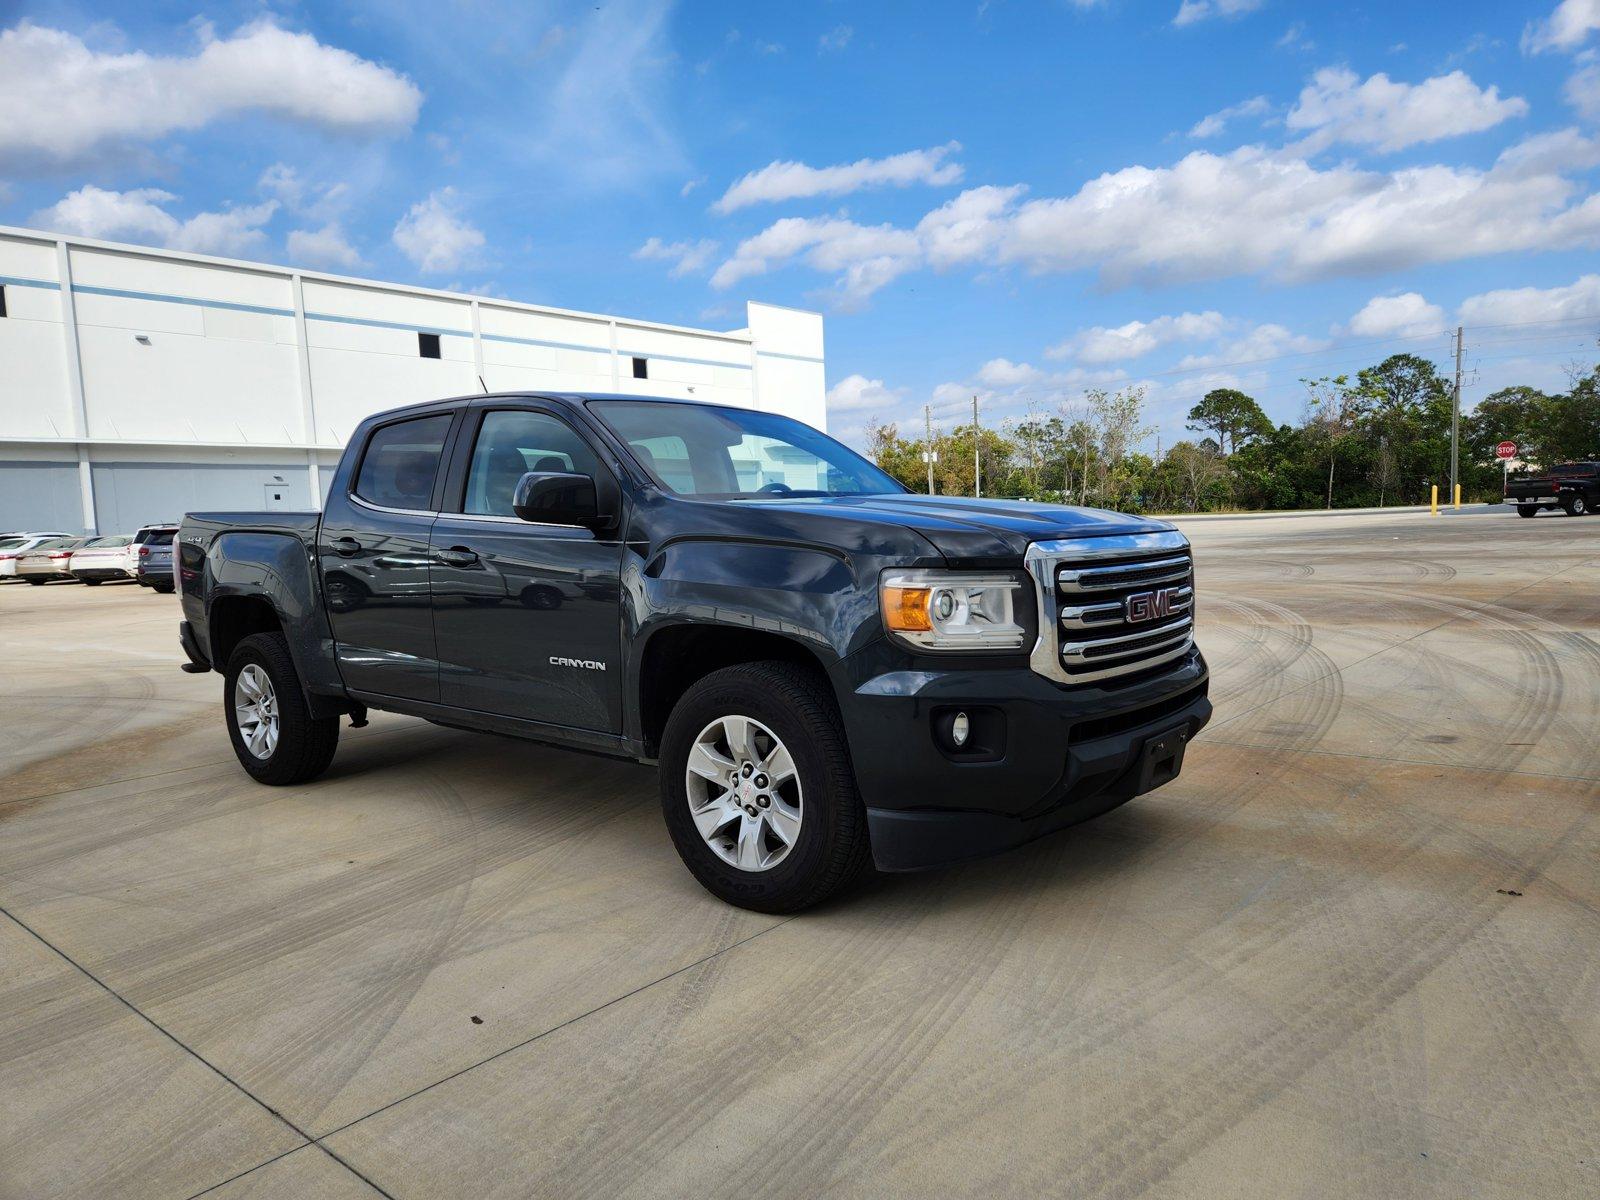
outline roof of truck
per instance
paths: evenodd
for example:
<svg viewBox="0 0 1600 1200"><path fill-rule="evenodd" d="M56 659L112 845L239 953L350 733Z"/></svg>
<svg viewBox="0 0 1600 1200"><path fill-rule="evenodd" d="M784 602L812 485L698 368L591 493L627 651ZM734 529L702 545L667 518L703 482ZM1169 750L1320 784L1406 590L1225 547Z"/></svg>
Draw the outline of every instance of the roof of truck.
<svg viewBox="0 0 1600 1200"><path fill-rule="evenodd" d="M518 390L489 393L477 393L441 398L383 410L373 416L388 417L395 414L417 411L427 411L441 406L454 405L475 401L501 399L540 399L571 403L582 403L595 400L643 402L682 405L711 405L724 408L745 409L743 405L726 405L703 400L624 393L546 391Z"/></svg>

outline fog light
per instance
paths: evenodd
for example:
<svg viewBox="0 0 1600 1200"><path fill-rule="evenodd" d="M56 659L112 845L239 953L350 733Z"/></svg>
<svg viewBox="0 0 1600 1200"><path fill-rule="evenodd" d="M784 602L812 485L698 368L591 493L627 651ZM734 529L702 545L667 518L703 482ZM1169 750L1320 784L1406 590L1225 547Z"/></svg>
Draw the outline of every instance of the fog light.
<svg viewBox="0 0 1600 1200"><path fill-rule="evenodd" d="M949 732L954 746L958 749L963 748L966 744L970 735L970 726L968 717L965 712L960 712L954 718Z"/></svg>

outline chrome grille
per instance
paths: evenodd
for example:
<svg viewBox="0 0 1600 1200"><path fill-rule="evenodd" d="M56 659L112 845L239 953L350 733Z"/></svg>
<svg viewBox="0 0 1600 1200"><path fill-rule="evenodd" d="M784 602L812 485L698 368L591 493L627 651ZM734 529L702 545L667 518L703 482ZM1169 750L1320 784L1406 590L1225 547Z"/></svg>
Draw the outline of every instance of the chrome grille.
<svg viewBox="0 0 1600 1200"><path fill-rule="evenodd" d="M1033 543L1024 559L1035 584L1041 616L1040 636L1030 659L1034 670L1068 684L1098 682L1141 671L1181 658L1192 646L1194 598L1192 559L1186 537L1175 531Z"/></svg>

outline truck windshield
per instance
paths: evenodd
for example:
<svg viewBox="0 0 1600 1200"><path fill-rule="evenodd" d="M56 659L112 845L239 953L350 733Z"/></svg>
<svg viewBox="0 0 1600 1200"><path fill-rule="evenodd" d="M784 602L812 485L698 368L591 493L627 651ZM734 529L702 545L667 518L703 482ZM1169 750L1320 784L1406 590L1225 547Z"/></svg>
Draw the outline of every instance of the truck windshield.
<svg viewBox="0 0 1600 1200"><path fill-rule="evenodd" d="M885 494L906 491L899 483L853 451L805 424L776 414L698 404L594 400L588 407L632 449L635 457L658 484L675 494L706 499L732 499Z"/></svg>

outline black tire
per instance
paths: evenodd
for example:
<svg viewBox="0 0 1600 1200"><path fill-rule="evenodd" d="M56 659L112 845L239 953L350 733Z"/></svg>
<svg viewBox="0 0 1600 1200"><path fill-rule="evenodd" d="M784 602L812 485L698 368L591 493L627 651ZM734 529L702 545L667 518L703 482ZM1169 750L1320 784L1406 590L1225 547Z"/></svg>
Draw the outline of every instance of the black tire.
<svg viewBox="0 0 1600 1200"><path fill-rule="evenodd" d="M660 791L667 828L682 859L695 878L712 894L735 906L767 913L793 912L815 905L854 881L870 864L868 832L837 705L825 680L816 673L787 662L771 661L737 665L713 672L692 685L674 706L663 735L660 759ZM732 866L712 851L693 824L685 778L689 754L699 733L718 718L733 715L750 717L772 730L790 752L803 796L803 818L798 836L786 857L768 870L751 872Z"/></svg>
<svg viewBox="0 0 1600 1200"><path fill-rule="evenodd" d="M1538 507L1534 505L1517 505L1517 511L1518 517L1529 518L1535 517L1538 511Z"/></svg>
<svg viewBox="0 0 1600 1200"><path fill-rule="evenodd" d="M41 578L28 577L25 582L32 586L42 586L46 581Z"/></svg>
<svg viewBox="0 0 1600 1200"><path fill-rule="evenodd" d="M1584 497L1580 495L1574 495L1561 505L1568 516L1580 517L1588 514L1589 508Z"/></svg>
<svg viewBox="0 0 1600 1200"><path fill-rule="evenodd" d="M98 587L105 581L100 579L86 578L82 580L85 586L92 587Z"/></svg>
<svg viewBox="0 0 1600 1200"><path fill-rule="evenodd" d="M279 633L260 633L243 639L230 656L224 676L223 703L227 728L237 757L244 770L260 783L276 786L299 784L315 778L324 772L334 756L339 736L339 718L314 718L310 715L285 638ZM237 679L245 667L253 664L261 668L270 679L277 702L279 729L276 747L265 759L250 751L240 731L233 701Z"/></svg>
<svg viewBox="0 0 1600 1200"><path fill-rule="evenodd" d="M153 584L147 585L159 594L172 594L175 590L175 585L170 583L165 584Z"/></svg>

